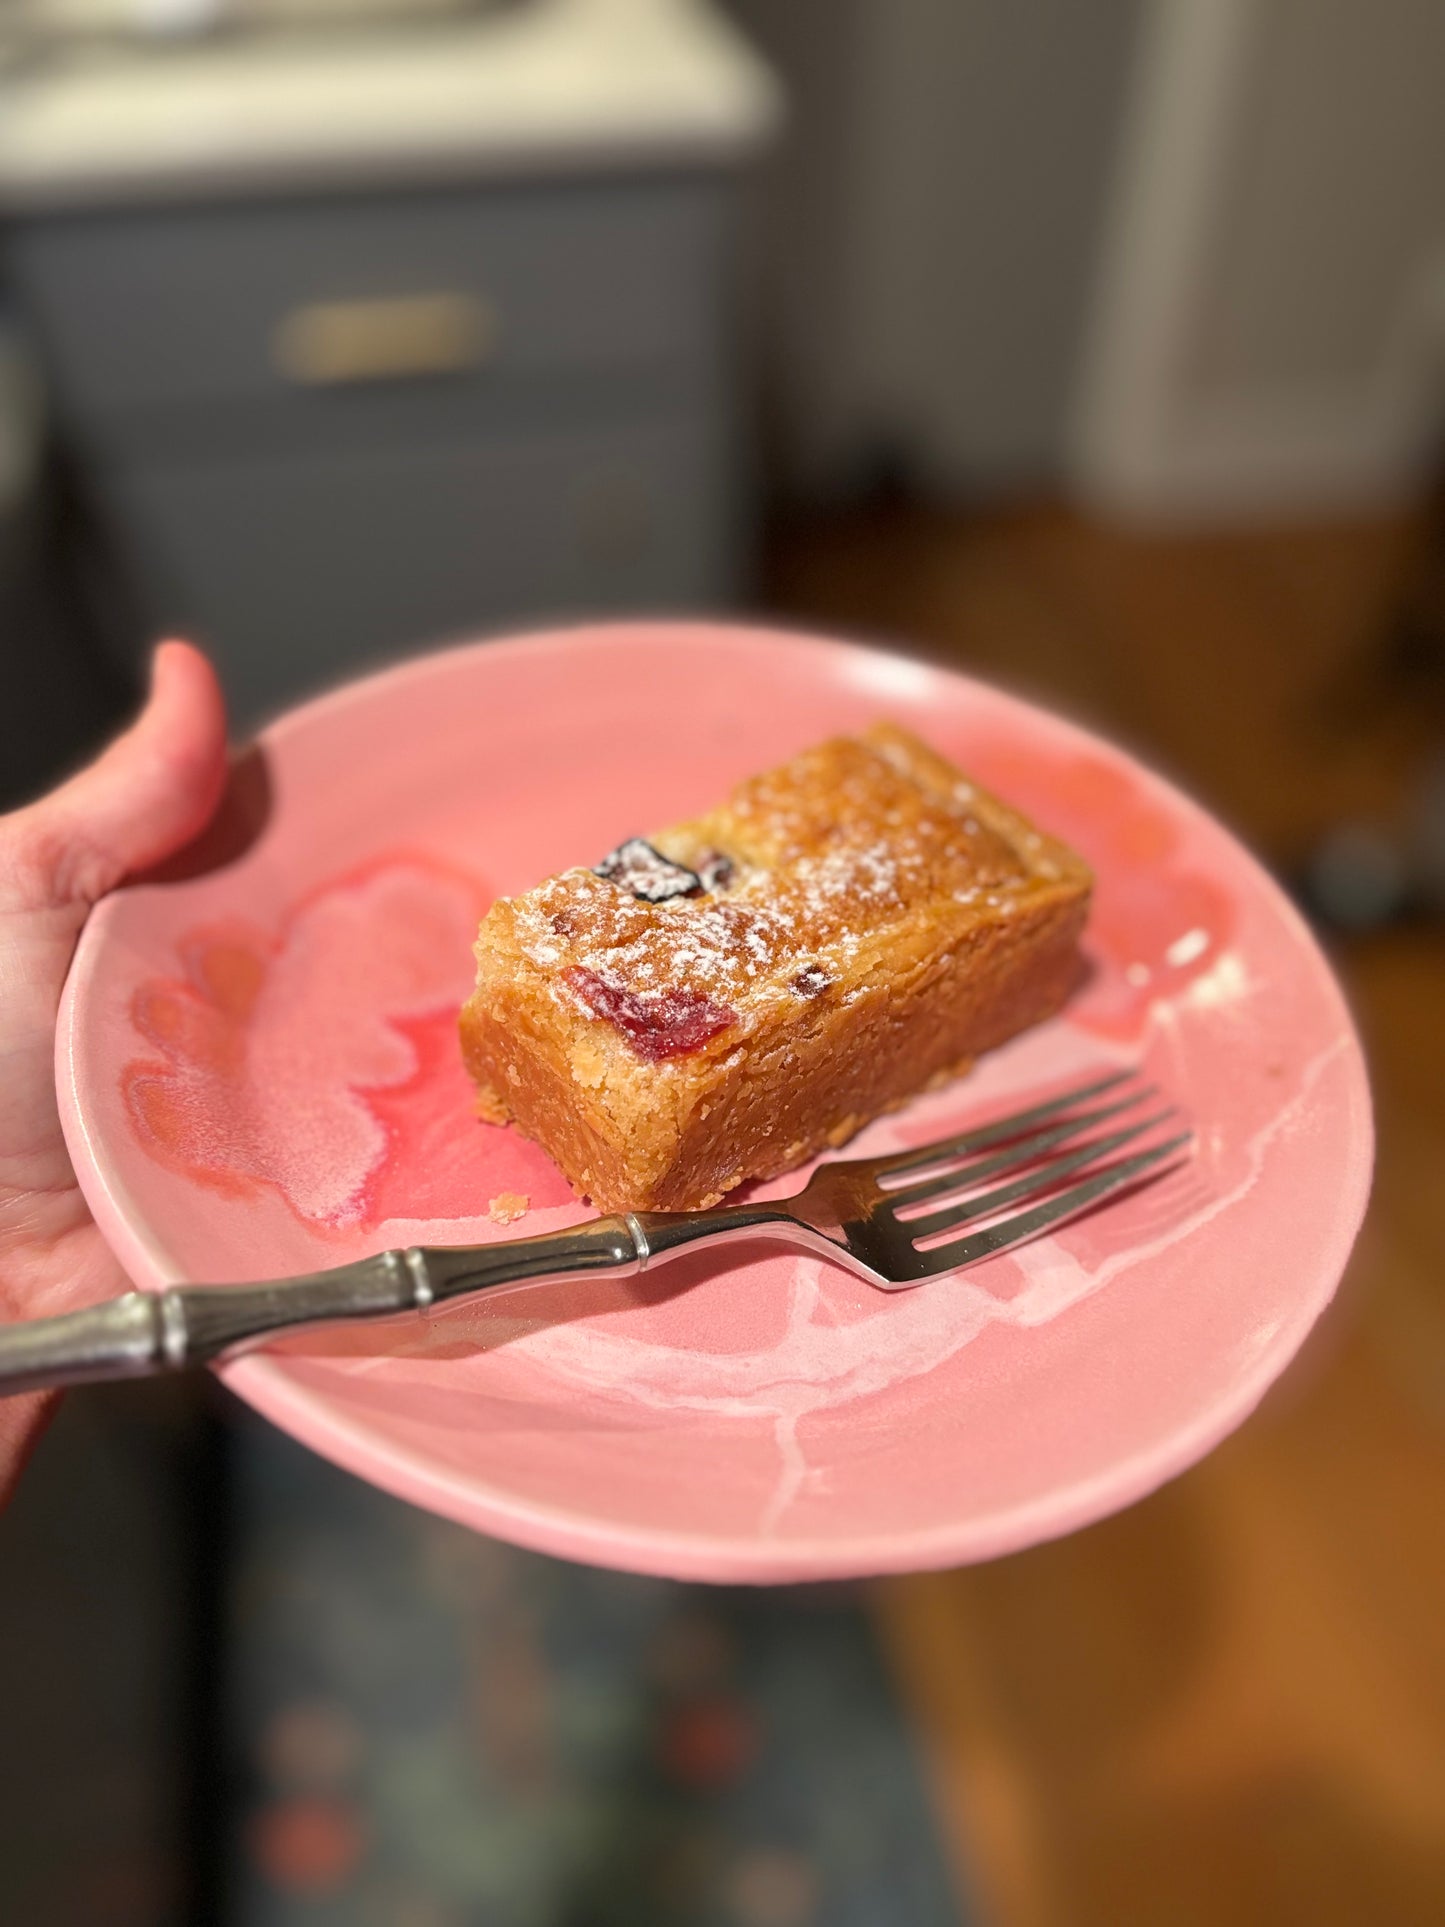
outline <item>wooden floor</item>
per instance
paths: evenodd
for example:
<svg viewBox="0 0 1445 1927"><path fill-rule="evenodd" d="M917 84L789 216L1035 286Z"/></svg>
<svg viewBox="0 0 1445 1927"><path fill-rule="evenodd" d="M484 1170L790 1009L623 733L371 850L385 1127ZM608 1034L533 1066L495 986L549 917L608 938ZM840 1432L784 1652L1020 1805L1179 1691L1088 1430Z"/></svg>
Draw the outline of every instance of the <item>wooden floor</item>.
<svg viewBox="0 0 1445 1927"><path fill-rule="evenodd" d="M878 1617L912 1707L963 1886L988 1927L1413 1926L1445 1922L1445 933L1423 929L1354 941L1337 956L1371 1054L1380 1124L1380 1165L1372 1210L1338 1306L1260 1413L1206 1463L1131 1511L1065 1541L980 1568L889 1582L877 1589ZM1049 700L1144 750L1286 869L1341 815L1393 823L1440 719L1377 688L1369 670L1419 549L1420 529L1407 519L1207 538L1126 536L1046 506L981 518L888 508L784 529L771 558L770 604L795 621L902 641Z"/></svg>

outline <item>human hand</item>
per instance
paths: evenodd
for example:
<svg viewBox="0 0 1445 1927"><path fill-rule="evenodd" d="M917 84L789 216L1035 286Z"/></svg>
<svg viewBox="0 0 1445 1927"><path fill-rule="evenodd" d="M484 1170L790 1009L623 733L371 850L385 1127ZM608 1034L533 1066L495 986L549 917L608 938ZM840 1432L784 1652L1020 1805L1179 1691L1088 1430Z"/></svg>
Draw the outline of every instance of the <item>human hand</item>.
<svg viewBox="0 0 1445 1927"><path fill-rule="evenodd" d="M61 1132L54 1080L55 1026L62 986L82 927L93 905L128 874L160 861L184 846L206 825L226 780L226 722L219 684L207 659L186 643L168 642L156 652L150 697L137 722L84 771L32 805L0 817L0 1322L59 1313L128 1290L129 1283L101 1236L80 1193ZM39 1394L0 1401L0 1507L5 1503L55 1395Z"/></svg>

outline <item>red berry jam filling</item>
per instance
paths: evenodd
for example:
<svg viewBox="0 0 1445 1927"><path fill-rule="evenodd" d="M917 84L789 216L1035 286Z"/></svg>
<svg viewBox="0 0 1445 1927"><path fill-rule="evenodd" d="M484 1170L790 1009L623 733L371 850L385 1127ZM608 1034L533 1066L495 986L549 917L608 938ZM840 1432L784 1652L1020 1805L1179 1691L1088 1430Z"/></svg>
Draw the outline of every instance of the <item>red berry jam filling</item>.
<svg viewBox="0 0 1445 1927"><path fill-rule="evenodd" d="M810 999L817 997L828 987L832 980L820 966L814 964L806 967L791 980L791 987L799 996Z"/></svg>
<svg viewBox="0 0 1445 1927"><path fill-rule="evenodd" d="M619 1029L639 1058L653 1062L696 1052L738 1020L735 1012L697 992L675 987L638 994L582 966L571 966L563 972L564 979L587 1011Z"/></svg>

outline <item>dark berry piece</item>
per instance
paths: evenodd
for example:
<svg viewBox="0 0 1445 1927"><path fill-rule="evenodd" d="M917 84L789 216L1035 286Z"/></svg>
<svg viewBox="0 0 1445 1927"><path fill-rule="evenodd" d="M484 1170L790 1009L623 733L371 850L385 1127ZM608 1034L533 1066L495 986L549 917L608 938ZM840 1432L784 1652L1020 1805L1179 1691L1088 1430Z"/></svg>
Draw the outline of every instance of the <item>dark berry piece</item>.
<svg viewBox="0 0 1445 1927"><path fill-rule="evenodd" d="M679 988L637 993L582 966L571 966L563 972L564 979L585 1008L594 1016L609 1022L623 1034L636 1054L648 1062L694 1053L738 1020L735 1012L697 992Z"/></svg>
<svg viewBox="0 0 1445 1927"><path fill-rule="evenodd" d="M735 865L725 853L717 850L708 850L699 861L697 874L705 891L725 889L735 876Z"/></svg>
<svg viewBox="0 0 1445 1927"><path fill-rule="evenodd" d="M832 981L820 966L814 964L806 967L791 980L791 986L798 995L811 1000L827 989Z"/></svg>
<svg viewBox="0 0 1445 1927"><path fill-rule="evenodd" d="M654 903L700 894L704 886L698 875L683 866L673 863L641 838L630 838L594 866L595 874L622 887L641 900Z"/></svg>

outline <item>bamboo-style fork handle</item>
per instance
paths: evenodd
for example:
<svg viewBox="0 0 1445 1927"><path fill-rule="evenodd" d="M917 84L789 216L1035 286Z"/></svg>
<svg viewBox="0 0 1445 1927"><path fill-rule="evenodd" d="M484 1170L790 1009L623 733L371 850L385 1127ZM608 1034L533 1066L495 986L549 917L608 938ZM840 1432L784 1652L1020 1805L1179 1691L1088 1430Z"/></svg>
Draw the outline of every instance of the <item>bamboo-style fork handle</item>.
<svg viewBox="0 0 1445 1927"><path fill-rule="evenodd" d="M494 1289L533 1286L580 1275L605 1274L623 1278L637 1274L649 1260L691 1245L742 1236L777 1224L783 1215L768 1207L733 1206L710 1211L674 1214L642 1213L600 1218L568 1230L478 1246L392 1250L321 1272L256 1284L170 1286L157 1291L138 1291L66 1314L0 1327L0 1397L40 1389L186 1369L257 1346L281 1333L336 1322L370 1321L426 1312L446 1302Z"/></svg>
<svg viewBox="0 0 1445 1927"><path fill-rule="evenodd" d="M326 1271L261 1284L165 1287L57 1317L0 1329L0 1394L192 1367L256 1345L286 1331L328 1323L422 1314L450 1300L597 1272L625 1278L684 1249L760 1235L823 1253L885 1290L907 1290L1032 1238L1167 1170L1187 1156L1192 1136L1172 1108L1128 1071L1114 1071L1022 1110L930 1144L872 1158L830 1161L816 1167L804 1188L786 1200L742 1203L680 1213L639 1212L596 1219L570 1229L481 1246L397 1249Z"/></svg>

